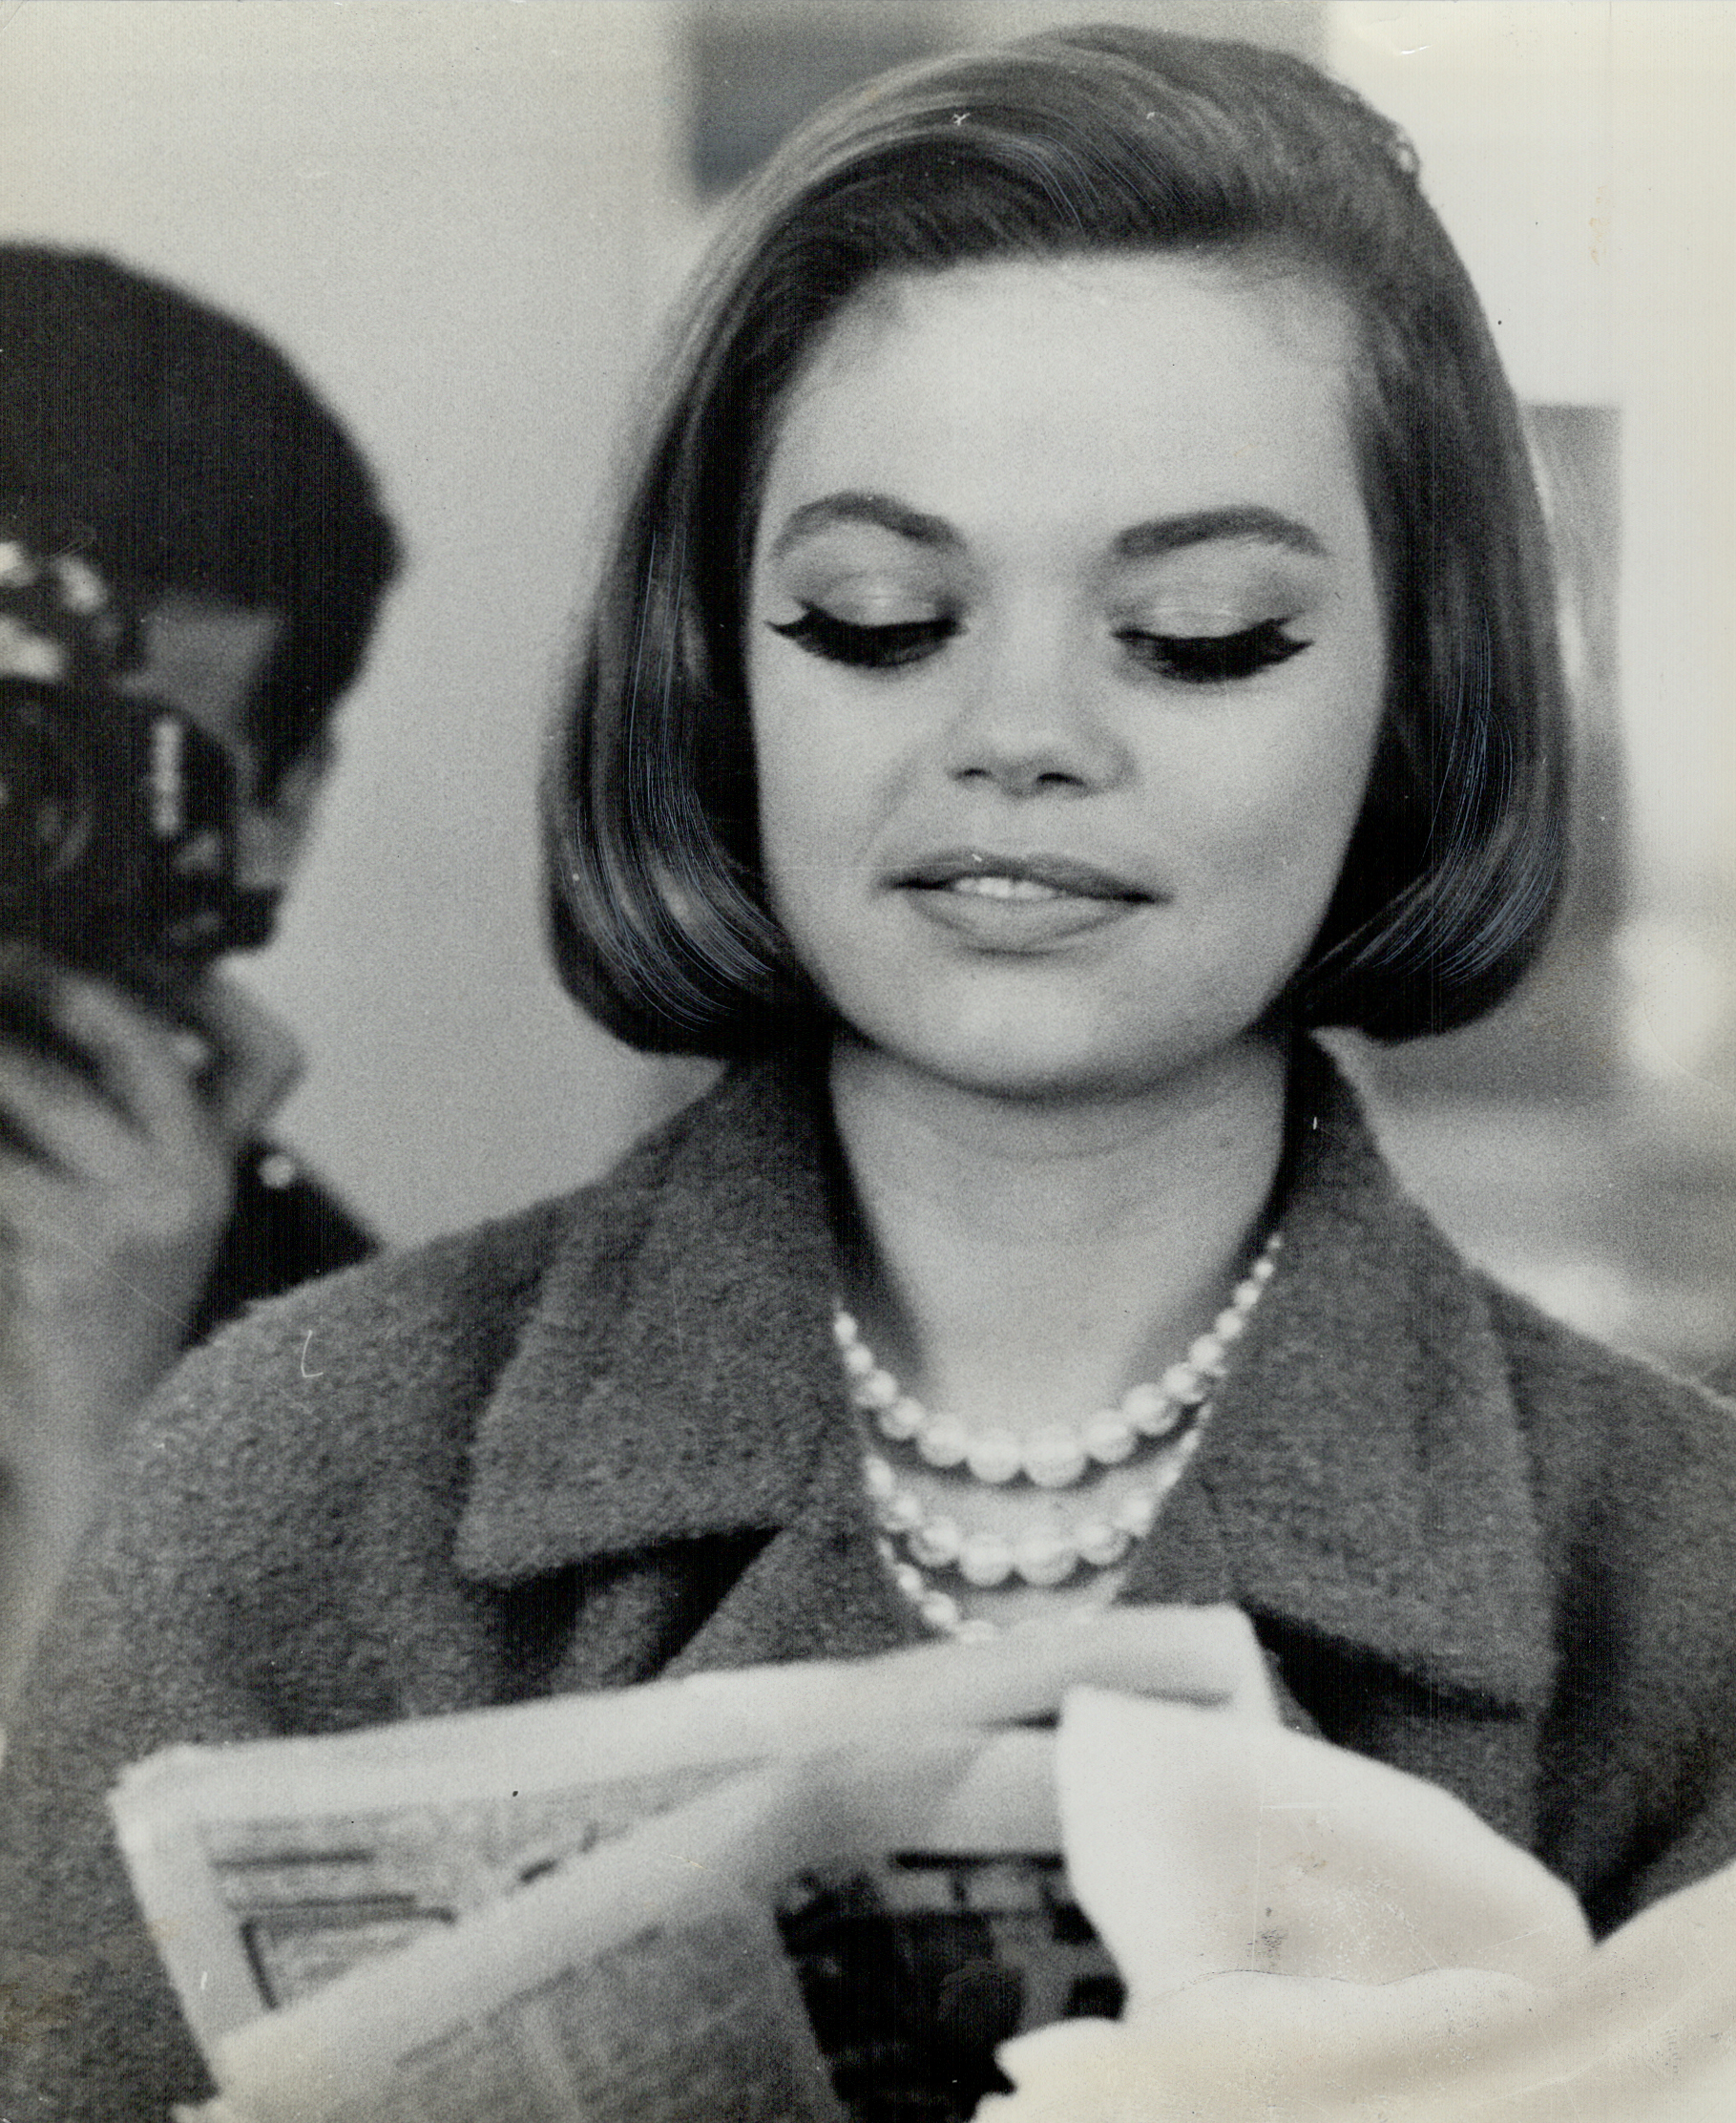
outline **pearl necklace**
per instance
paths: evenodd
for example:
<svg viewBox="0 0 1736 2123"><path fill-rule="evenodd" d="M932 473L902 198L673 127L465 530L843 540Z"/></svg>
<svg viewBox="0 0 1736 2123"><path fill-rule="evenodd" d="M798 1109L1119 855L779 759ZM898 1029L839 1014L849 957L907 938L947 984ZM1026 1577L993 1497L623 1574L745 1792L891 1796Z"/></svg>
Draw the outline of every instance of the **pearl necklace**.
<svg viewBox="0 0 1736 2123"><path fill-rule="evenodd" d="M1191 1344L1185 1357L1167 1368L1158 1382L1133 1385L1117 1405L1072 1426L1051 1425L1023 1440L1001 1428L973 1433L954 1415L930 1412L879 1365L861 1336L855 1318L840 1307L834 1314L834 1332L855 1406L868 1414L884 1439L912 1445L923 1461L939 1469L961 1466L979 1482L998 1485L1021 1477L1043 1489L1072 1486L1096 1465L1110 1466L1129 1460L1143 1440L1160 1440L1174 1433L1189 1411L1203 1403L1224 1369L1228 1346L1239 1337L1276 1265L1281 1236L1274 1232L1210 1328Z"/></svg>
<svg viewBox="0 0 1736 2123"><path fill-rule="evenodd" d="M925 1572L952 1569L975 1588L993 1589L1014 1576L1035 1588L1059 1586L1082 1565L1098 1571L1114 1568L1151 1528L1162 1502L1194 1457L1210 1409L1208 1397L1225 1370L1228 1347L1240 1336L1274 1271L1282 1238L1273 1232L1208 1332L1156 1383L1132 1387L1118 1405L1071 1429L1053 1425L1023 1441L1008 1432L969 1433L956 1417L931 1415L875 1362L850 1314L839 1309L833 1328L855 1403L889 1440L911 1446L930 1466L959 1469L980 1483L998 1486L1021 1475L1040 1488L1071 1487L1095 1464L1105 1467L1129 1460L1142 1439L1162 1446L1144 1482L1108 1509L1084 1516L1067 1527L1035 1523L1013 1538L993 1530L966 1531L951 1515L929 1513L885 1456L871 1449L863 1459L866 1482L883 1537L878 1546L895 1583L932 1628L970 1641L999 1634L995 1622L965 1615L956 1597L931 1585Z"/></svg>

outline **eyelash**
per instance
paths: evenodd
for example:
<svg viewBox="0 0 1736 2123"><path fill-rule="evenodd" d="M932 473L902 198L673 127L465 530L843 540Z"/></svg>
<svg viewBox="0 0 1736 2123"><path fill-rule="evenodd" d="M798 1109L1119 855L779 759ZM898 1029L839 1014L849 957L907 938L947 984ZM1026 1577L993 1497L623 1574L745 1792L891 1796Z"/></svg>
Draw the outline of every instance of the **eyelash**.
<svg viewBox="0 0 1736 2123"><path fill-rule="evenodd" d="M1118 630L1115 639L1128 648L1140 665L1177 683L1203 685L1244 680L1288 660L1311 645L1284 632L1286 621L1272 620L1224 636L1167 636L1129 628ZM798 620L768 623L772 632L824 660L865 670L895 669L924 661L958 632L958 620L948 614L926 620L868 626L846 621L812 606L805 606Z"/></svg>
<svg viewBox="0 0 1736 2123"><path fill-rule="evenodd" d="M768 623L771 631L824 660L859 668L890 669L922 661L957 632L957 620L946 614L928 620L867 626L846 621L812 606L805 606L796 621Z"/></svg>
<svg viewBox="0 0 1736 2123"><path fill-rule="evenodd" d="M1140 664L1177 682L1204 685L1248 679L1307 649L1309 642L1285 633L1285 620L1271 620L1224 636L1171 637L1131 629L1119 630L1116 639L1127 646Z"/></svg>

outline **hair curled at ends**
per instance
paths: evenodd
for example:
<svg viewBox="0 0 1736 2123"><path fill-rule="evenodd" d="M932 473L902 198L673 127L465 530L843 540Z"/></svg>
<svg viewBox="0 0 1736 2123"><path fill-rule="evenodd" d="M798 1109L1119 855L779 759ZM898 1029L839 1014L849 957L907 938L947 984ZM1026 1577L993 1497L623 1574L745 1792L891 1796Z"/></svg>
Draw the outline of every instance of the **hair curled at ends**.
<svg viewBox="0 0 1736 2123"><path fill-rule="evenodd" d="M815 1027L820 1008L767 906L759 868L741 623L760 479L783 397L820 331L875 274L937 271L964 262L1186 248L1247 264L1316 273L1343 301L1355 331L1350 413L1386 606L1389 687L1374 770L1338 889L1309 956L1278 1005L1289 1023L1355 1026L1387 1040L1464 1024L1506 994L1538 945L1561 881L1568 743L1546 539L1519 419L1473 287L1419 186L1411 147L1391 124L1304 61L1268 50L1122 28L1049 32L1009 48L901 69L818 115L747 189L691 296L659 372L571 689L550 735L544 790L553 943L568 988L604 1025L641 1048L722 1055Z"/></svg>
<svg viewBox="0 0 1736 2123"><path fill-rule="evenodd" d="M321 738L330 709L357 672L381 597L397 565L397 545L367 468L342 428L277 350L256 332L169 285L101 256L24 243L0 243L0 514L46 550L86 554L142 601L175 591L276 610L285 621L250 712L260 760L261 796Z"/></svg>

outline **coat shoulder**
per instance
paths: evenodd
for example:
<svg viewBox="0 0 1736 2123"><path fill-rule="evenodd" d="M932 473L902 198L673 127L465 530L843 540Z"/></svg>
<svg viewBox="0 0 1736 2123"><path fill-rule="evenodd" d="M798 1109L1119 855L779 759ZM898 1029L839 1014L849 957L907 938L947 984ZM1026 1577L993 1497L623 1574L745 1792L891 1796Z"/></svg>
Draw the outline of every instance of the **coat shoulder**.
<svg viewBox="0 0 1736 2123"><path fill-rule="evenodd" d="M364 1451L369 1434L445 1415L468 1421L511 1356L557 1260L603 1281L632 1254L685 1131L686 1116L678 1116L597 1181L464 1230L379 1255L253 1306L186 1357L147 1413L140 1433L148 1456L220 1425L233 1442L238 1426L262 1439L276 1427L300 1455L323 1432L341 1434L348 1454Z"/></svg>
<svg viewBox="0 0 1736 2123"><path fill-rule="evenodd" d="M1577 1885L1600 1934L1657 1899L1736 1859L1736 1676L1729 1650L1736 1634L1736 1408L1703 1388L1600 1346L1502 1291L1490 1290L1490 1314L1507 1351L1515 1408L1530 1454L1534 1501L1556 1590L1558 1681L1548 1732L1541 1802L1546 1860Z"/></svg>
<svg viewBox="0 0 1736 2123"><path fill-rule="evenodd" d="M1479 1274L1492 1324L1504 1348L1520 1420L1535 1448L1558 1461L1600 1465L1612 1482L1670 1461L1686 1460L1702 1472L1736 1485L1736 1404L1650 1361L1621 1354L1548 1315L1533 1304Z"/></svg>
<svg viewBox="0 0 1736 2123"><path fill-rule="evenodd" d="M1736 1628L1736 1405L1651 1363L1612 1351L1491 1283L1486 1288L1490 1319L1505 1350L1515 1411L1530 1460L1534 1499L1558 1574L1574 1583L1601 1618L1597 1628L1613 1627L1618 1607L1636 1641L1660 1631L1708 1671L1726 1664L1729 1632Z"/></svg>

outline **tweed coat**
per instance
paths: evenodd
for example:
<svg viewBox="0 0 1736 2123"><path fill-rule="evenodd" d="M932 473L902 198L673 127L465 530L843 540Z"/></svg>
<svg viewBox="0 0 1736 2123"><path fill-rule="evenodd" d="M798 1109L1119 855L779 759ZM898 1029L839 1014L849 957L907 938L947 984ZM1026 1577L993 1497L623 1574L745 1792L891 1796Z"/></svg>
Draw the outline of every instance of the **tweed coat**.
<svg viewBox="0 0 1736 2123"><path fill-rule="evenodd" d="M712 1666L872 1651L912 1639L919 1627L879 1563L830 1337L829 1134L815 1077L789 1062L741 1068L591 1190L393 1260L372 1263L261 1309L191 1357L147 1415L21 1703L0 1797L0 2113L10 2123L157 2118L205 2084L114 1860L100 1799L121 1763L168 1741L325 1731ZM1388 1176L1348 1089L1311 1048L1292 1075L1284 1265L1241 1344L1202 1448L1130 1569L1126 1601L1236 1602L1251 1615L1298 1713L1328 1737L1443 1783L1570 1881L1599 1927L1736 1856L1736 1445L1723 1404L1572 1336L1469 1271Z"/></svg>

